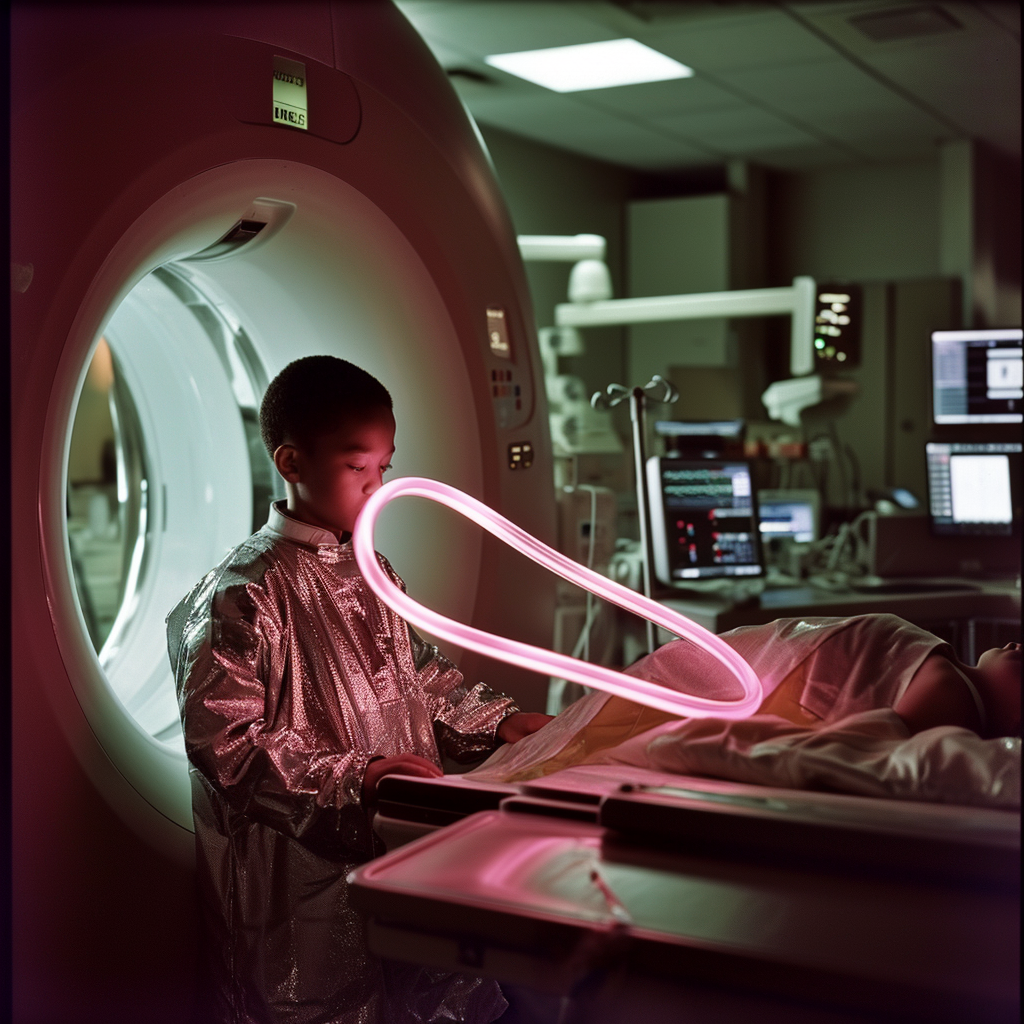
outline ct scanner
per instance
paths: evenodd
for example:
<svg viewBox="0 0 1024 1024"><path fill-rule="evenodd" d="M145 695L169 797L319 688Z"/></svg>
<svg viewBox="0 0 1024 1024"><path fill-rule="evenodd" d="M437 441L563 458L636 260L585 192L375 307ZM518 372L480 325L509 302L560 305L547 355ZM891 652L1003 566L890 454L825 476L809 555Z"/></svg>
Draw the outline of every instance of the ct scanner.
<svg viewBox="0 0 1024 1024"><path fill-rule="evenodd" d="M554 538L554 498L544 391L525 278L510 222L478 134L424 43L387 0L306 3L165 5L15 5L12 14L12 193L13 865L14 1007L16 1021L184 1021L190 1016L195 985L191 814L184 754L164 640L164 615L195 581L263 519L270 475L253 435L253 411L268 380L294 357L333 352L366 367L392 391L398 425L396 474L434 476L476 496L543 540ZM71 427L90 357L104 338L137 417L134 477L122 466L119 487L133 486L135 538L123 601L108 638L97 653L89 635L68 541L67 474ZM542 571L436 508L411 502L385 514L377 540L419 599L455 618L540 645L550 644L554 586ZM539 710L544 681L466 652L460 667ZM307 124L275 123L274 70L304 79Z"/></svg>

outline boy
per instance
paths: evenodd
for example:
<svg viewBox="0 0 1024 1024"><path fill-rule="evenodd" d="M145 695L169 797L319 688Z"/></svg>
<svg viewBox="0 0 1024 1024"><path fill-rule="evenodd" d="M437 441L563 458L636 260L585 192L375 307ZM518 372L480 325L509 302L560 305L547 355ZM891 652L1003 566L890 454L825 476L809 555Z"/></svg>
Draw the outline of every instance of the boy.
<svg viewBox="0 0 1024 1024"><path fill-rule="evenodd" d="M440 776L440 750L465 761L540 729L549 716L521 713L510 698L464 682L457 669L376 598L360 575L348 540L363 502L380 486L393 454L395 426L390 395L377 379L345 360L316 355L289 364L268 387L260 412L262 438L286 484L287 501L273 504L268 523L208 574L168 617L168 646L176 680L192 783L199 883L215 986L216 1014L223 1021L327 1024L494 1020L506 1006L495 983L378 960L366 949L361 918L350 904L345 875L383 850L371 827L376 784L385 773Z"/></svg>

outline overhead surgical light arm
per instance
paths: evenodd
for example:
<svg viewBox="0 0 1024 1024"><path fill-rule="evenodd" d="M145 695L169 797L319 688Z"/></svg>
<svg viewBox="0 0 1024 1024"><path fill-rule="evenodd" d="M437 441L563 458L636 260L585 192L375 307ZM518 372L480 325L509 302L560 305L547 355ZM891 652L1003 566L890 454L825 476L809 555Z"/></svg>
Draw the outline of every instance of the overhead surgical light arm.
<svg viewBox="0 0 1024 1024"><path fill-rule="evenodd" d="M801 411L834 397L856 393L857 386L855 381L842 379L823 379L819 374L774 382L762 393L762 400L771 417L794 427L801 426Z"/></svg>
<svg viewBox="0 0 1024 1024"><path fill-rule="evenodd" d="M579 234L572 236L524 235L516 236L521 256L524 261L567 262L575 262L586 259L604 260L606 251L606 241L604 237L596 234Z"/></svg>
<svg viewBox="0 0 1024 1024"><path fill-rule="evenodd" d="M571 302L593 302L599 300L610 300L613 293L610 273L605 262L606 242L605 237L595 234L580 234L573 236L549 236L519 235L517 239L522 259L526 262L569 262L574 263L570 276L568 292Z"/></svg>
<svg viewBox="0 0 1024 1024"><path fill-rule="evenodd" d="M556 305L555 318L558 327L587 327L635 324L706 318L731 318L778 315L791 315L790 372L795 376L809 375L814 365L813 332L815 301L815 280L801 275L788 287L617 299L587 302L575 301Z"/></svg>

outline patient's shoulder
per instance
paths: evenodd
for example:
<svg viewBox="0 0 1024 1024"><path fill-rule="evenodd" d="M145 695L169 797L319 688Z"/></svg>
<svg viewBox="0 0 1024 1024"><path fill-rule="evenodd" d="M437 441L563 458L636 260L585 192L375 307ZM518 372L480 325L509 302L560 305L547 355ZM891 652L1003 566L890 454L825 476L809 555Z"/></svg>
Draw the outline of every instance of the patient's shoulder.
<svg viewBox="0 0 1024 1024"><path fill-rule="evenodd" d="M912 734L941 725L955 725L980 733L982 727L977 706L961 674L943 653L934 652L926 657L912 678L907 690L893 708L906 723Z"/></svg>

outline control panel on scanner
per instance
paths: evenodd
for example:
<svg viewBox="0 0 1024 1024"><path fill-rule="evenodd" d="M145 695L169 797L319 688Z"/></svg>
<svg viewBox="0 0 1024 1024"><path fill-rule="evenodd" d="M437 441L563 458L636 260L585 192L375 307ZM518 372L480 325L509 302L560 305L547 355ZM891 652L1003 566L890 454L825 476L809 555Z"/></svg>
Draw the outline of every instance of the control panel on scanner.
<svg viewBox="0 0 1024 1024"><path fill-rule="evenodd" d="M685 585L687 581L721 577L757 577L763 573L757 501L752 485L750 465L741 460L683 459L655 457L648 460L647 475L651 514L651 536L655 573L661 582L671 586Z"/></svg>
<svg viewBox="0 0 1024 1024"><path fill-rule="evenodd" d="M930 513L933 533L940 535L1008 536L1019 530L1021 511L1021 444L1013 442L961 443L928 442L926 448Z"/></svg>
<svg viewBox="0 0 1024 1024"><path fill-rule="evenodd" d="M936 426L1021 423L1024 406L1024 362L1022 358L1022 328L953 331L932 332L932 369L933 419Z"/></svg>

